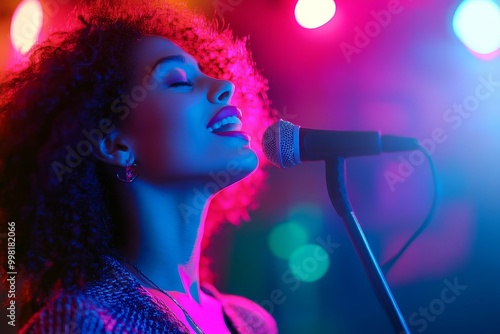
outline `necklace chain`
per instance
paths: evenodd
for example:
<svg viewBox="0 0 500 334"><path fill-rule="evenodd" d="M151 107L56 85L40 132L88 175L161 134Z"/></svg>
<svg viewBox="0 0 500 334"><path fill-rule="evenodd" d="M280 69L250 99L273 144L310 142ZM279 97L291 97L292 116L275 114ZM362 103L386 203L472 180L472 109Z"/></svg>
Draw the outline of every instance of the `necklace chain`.
<svg viewBox="0 0 500 334"><path fill-rule="evenodd" d="M122 257L123 260L132 266L135 270L141 274L141 276L145 279L159 291L164 294L176 304L182 311L186 317L189 322L194 326L195 331L199 334L203 334L203 332L199 326L197 325L189 314L180 304L176 299L167 292L161 288L148 277L127 258Z"/></svg>

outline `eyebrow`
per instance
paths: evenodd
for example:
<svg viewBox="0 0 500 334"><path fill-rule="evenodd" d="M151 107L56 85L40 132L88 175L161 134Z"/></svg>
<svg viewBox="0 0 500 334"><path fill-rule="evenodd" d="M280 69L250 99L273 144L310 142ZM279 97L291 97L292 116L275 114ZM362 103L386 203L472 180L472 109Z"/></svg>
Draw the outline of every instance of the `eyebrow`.
<svg viewBox="0 0 500 334"><path fill-rule="evenodd" d="M156 67L162 64L170 62L174 62L181 63L183 64L187 62L185 57L181 55L173 55L169 56L163 57L156 61L155 63L152 67L152 71L155 71ZM201 72L201 68L199 64L199 63L196 62L197 67Z"/></svg>

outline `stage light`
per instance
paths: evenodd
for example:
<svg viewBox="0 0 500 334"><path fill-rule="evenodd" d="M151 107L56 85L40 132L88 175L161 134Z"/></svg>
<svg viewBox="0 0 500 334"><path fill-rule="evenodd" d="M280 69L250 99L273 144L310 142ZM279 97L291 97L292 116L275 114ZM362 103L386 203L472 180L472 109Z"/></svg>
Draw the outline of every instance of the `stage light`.
<svg viewBox="0 0 500 334"><path fill-rule="evenodd" d="M456 35L463 43L467 47L474 52L484 55L497 51L500 47L500 8L495 2L488 0L466 0L459 5L453 17L453 28Z"/></svg>
<svg viewBox="0 0 500 334"><path fill-rule="evenodd" d="M41 4L38 0L23 0L18 6L13 14L10 31L11 42L15 50L22 54L26 53L37 41L41 31L43 22L43 12Z"/></svg>
<svg viewBox="0 0 500 334"><path fill-rule="evenodd" d="M298 279L305 282L313 282L318 280L325 275L330 265L330 258L326 250L319 245L315 244L307 244L297 249L290 257L289 262L289 267L292 274Z"/></svg>
<svg viewBox="0 0 500 334"><path fill-rule="evenodd" d="M334 0L299 0L295 7L295 16L298 23L303 27L309 29L314 29L320 27L325 24L332 19L334 15L336 10L336 6Z"/></svg>

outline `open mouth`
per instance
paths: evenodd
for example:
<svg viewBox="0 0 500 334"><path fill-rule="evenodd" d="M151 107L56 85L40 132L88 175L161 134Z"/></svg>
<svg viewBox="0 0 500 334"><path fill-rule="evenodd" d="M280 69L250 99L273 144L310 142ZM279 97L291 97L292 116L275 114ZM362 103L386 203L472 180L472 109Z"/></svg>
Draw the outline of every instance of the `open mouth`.
<svg viewBox="0 0 500 334"><path fill-rule="evenodd" d="M249 141L250 139L249 135L241 131L242 127L242 114L241 110L234 106L226 106L217 112L212 118L207 125L207 130L212 133L218 135L223 136L227 136L238 137Z"/></svg>
<svg viewBox="0 0 500 334"><path fill-rule="evenodd" d="M238 116L228 116L208 127L208 131L216 134L225 132L240 131L241 131L242 126L242 122Z"/></svg>
<svg viewBox="0 0 500 334"><path fill-rule="evenodd" d="M242 127L242 114L241 110L234 106L226 106L217 112L212 118L207 125L207 130L212 133L221 136L230 137L234 137L242 139L249 142L251 138L249 135L241 131Z"/></svg>

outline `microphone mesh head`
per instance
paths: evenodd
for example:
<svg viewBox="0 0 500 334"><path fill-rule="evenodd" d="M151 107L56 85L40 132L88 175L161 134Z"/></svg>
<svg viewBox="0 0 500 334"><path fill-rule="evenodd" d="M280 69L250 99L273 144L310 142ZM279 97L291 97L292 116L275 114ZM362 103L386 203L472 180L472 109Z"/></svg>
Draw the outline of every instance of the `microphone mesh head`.
<svg viewBox="0 0 500 334"><path fill-rule="evenodd" d="M299 127L287 121L280 120L267 128L264 133L262 142L263 144L263 151L269 161L274 165L280 168L286 168L294 166L300 163L299 146Z"/></svg>

